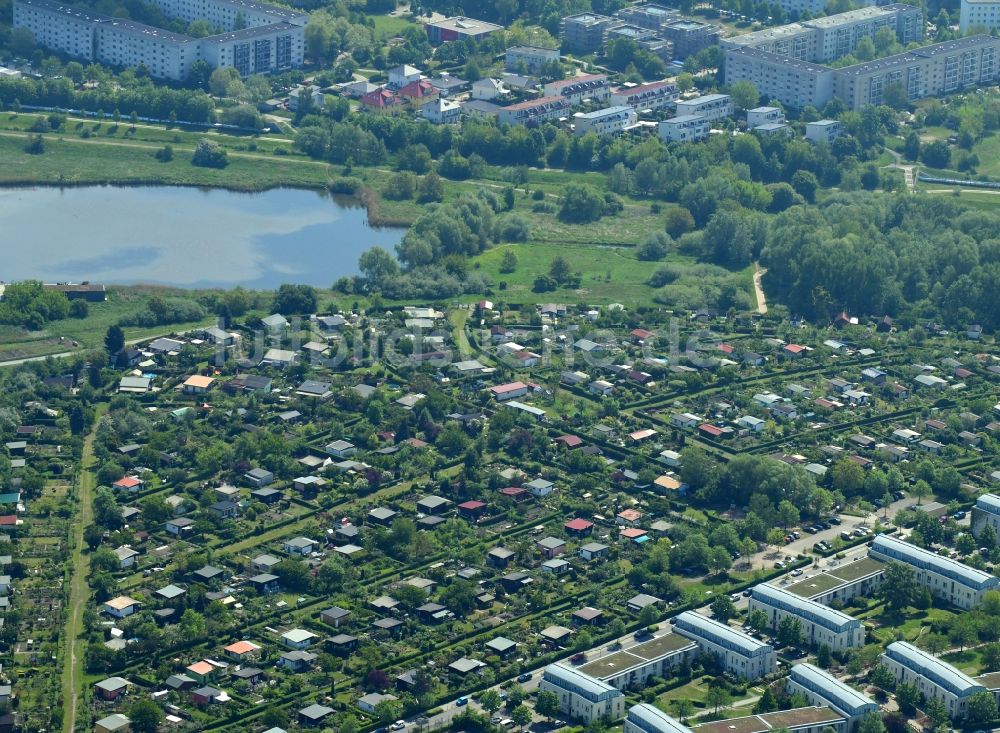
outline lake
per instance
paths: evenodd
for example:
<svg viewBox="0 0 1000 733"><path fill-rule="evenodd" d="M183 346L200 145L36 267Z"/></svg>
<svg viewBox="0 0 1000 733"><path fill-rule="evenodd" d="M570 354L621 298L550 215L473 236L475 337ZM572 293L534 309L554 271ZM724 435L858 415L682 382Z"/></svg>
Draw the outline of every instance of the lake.
<svg viewBox="0 0 1000 733"><path fill-rule="evenodd" d="M90 186L62 188L0 188L0 280L89 281L111 284L147 283L192 288L245 286L249 288L272 289L283 283L300 283L329 288L338 277L358 274L358 255L375 244L393 252L405 229L370 227L365 208L355 200L314 191L281 189L260 193L242 193L224 190L160 186L136 187Z"/></svg>

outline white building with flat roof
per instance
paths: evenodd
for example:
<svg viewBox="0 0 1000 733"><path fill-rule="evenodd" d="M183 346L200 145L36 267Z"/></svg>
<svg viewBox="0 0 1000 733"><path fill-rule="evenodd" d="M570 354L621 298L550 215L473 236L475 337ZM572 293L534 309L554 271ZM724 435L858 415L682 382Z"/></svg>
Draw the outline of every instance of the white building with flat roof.
<svg viewBox="0 0 1000 733"><path fill-rule="evenodd" d="M616 106L585 113L575 113L574 118L574 133L577 137L592 132L599 135L617 134L627 128L635 125L637 120L637 114L631 107L623 106Z"/></svg>
<svg viewBox="0 0 1000 733"><path fill-rule="evenodd" d="M580 671L620 690L641 689L653 677L671 677L671 670L693 660L699 650L697 644L688 638L675 634L668 633L626 649L608 654L579 667Z"/></svg>
<svg viewBox="0 0 1000 733"><path fill-rule="evenodd" d="M733 106L730 96L725 94L711 94L701 96L688 100L679 100L676 104L676 113L678 117L689 115L699 115L710 121L726 118L733 114Z"/></svg>
<svg viewBox="0 0 1000 733"><path fill-rule="evenodd" d="M665 80L646 84L620 87L612 91L610 99L611 104L617 106L629 106L637 112L652 111L673 106L678 97L678 91L675 84L671 81Z"/></svg>
<svg viewBox="0 0 1000 733"><path fill-rule="evenodd" d="M629 709L628 714L624 722L623 733L691 733L690 729L651 704L645 703L639 703Z"/></svg>
<svg viewBox="0 0 1000 733"><path fill-rule="evenodd" d="M838 679L826 671L808 663L801 663L792 665L787 683L790 694L801 692L812 705L828 705L847 718L847 733L853 733L862 719L870 713L877 713L880 709L880 705L866 695Z"/></svg>
<svg viewBox="0 0 1000 733"><path fill-rule="evenodd" d="M838 137L846 133L843 123L837 120L825 119L806 123L805 139L815 143L823 142L829 144Z"/></svg>
<svg viewBox="0 0 1000 733"><path fill-rule="evenodd" d="M613 720L621 718L624 712L624 696L621 691L610 685L587 675L569 665L559 662L546 667L539 682L539 690L554 692L559 699L560 711L567 716L588 722L607 718Z"/></svg>
<svg viewBox="0 0 1000 733"><path fill-rule="evenodd" d="M561 57L560 51L556 49L550 49L528 46L515 46L507 49L505 53L505 70L516 73L525 72L531 74L539 74L544 67L554 61L558 62Z"/></svg>
<svg viewBox="0 0 1000 733"><path fill-rule="evenodd" d="M776 667L776 655L772 646L729 626L691 611L686 611L673 619L673 632L692 639L704 653L711 654L717 658L725 670L745 679L754 680L773 672Z"/></svg>
<svg viewBox="0 0 1000 733"><path fill-rule="evenodd" d="M966 34L971 30L976 30L982 32L991 32L1000 28L1000 3L995 0L961 0L959 29L962 34Z"/></svg>
<svg viewBox="0 0 1000 733"><path fill-rule="evenodd" d="M658 136L665 142L692 142L706 139L710 133L711 123L707 118L701 115L681 115L670 119L662 121L658 124Z"/></svg>
<svg viewBox="0 0 1000 733"><path fill-rule="evenodd" d="M865 639L865 631L860 621L832 608L771 585L759 584L753 588L749 603L750 612L760 610L767 614L769 626L776 629L783 619L790 616L799 620L802 627L802 636L805 642L818 647L825 644L833 651L840 651L863 646Z"/></svg>
<svg viewBox="0 0 1000 733"><path fill-rule="evenodd" d="M987 691L985 687L951 665L918 648L907 642L893 642L880 657L881 664L891 672L899 683L914 684L927 699L937 699L943 702L953 720L963 719L967 715L969 698L978 692Z"/></svg>
<svg viewBox="0 0 1000 733"><path fill-rule="evenodd" d="M971 523L971 530L977 538L988 525L1000 536L1000 496L993 494L985 494L978 497L972 510Z"/></svg>
<svg viewBox="0 0 1000 733"><path fill-rule="evenodd" d="M926 550L904 541L884 535L878 535L872 543L869 552L870 557L885 562L895 561L907 565L913 569L917 583L927 588L935 596L962 609L972 609L981 605L984 593L1000 586L1000 579L990 574Z"/></svg>

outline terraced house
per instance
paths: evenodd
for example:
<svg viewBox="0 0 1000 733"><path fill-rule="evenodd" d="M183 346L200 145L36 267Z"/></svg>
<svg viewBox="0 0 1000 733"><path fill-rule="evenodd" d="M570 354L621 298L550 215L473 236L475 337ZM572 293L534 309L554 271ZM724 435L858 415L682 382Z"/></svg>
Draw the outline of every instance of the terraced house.
<svg viewBox="0 0 1000 733"><path fill-rule="evenodd" d="M881 658L881 663L892 672L898 682L914 684L927 699L940 699L945 705L952 720L961 720L967 715L969 699L978 692L987 691L985 687L952 666L928 653L906 642L894 642L887 647Z"/></svg>
<svg viewBox="0 0 1000 733"><path fill-rule="evenodd" d="M749 680L757 679L774 671L776 667L776 655L772 646L715 620L707 618L691 611L687 611L677 616L673 621L674 632L693 640L703 652L715 656L725 670Z"/></svg>
<svg viewBox="0 0 1000 733"><path fill-rule="evenodd" d="M775 629L784 618L791 616L801 622L803 639L808 643L815 646L828 645L832 651L840 651L863 646L865 638L864 628L861 622L839 611L773 586L761 584L753 589L749 605L750 611L761 610L767 614L769 624Z"/></svg>
<svg viewBox="0 0 1000 733"><path fill-rule="evenodd" d="M875 701L823 670L807 662L793 665L787 683L789 692L803 694L812 705L828 705L847 718L846 733L852 733L857 730L859 723L867 714L878 712L880 707Z"/></svg>

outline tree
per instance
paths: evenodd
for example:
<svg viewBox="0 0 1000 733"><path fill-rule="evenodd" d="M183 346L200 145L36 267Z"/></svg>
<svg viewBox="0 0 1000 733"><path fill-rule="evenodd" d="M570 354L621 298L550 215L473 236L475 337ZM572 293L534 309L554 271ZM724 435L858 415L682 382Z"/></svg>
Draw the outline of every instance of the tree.
<svg viewBox="0 0 1000 733"><path fill-rule="evenodd" d="M732 701L732 696L726 688L718 686L714 686L709 688L705 698L706 704L712 707L715 713L718 713L719 709L730 705Z"/></svg>
<svg viewBox="0 0 1000 733"><path fill-rule="evenodd" d="M30 56L35 49L35 40L32 31L26 28L20 27L16 27L10 30L8 38L8 46L13 53L18 56Z"/></svg>
<svg viewBox="0 0 1000 733"><path fill-rule="evenodd" d="M795 172L792 177L790 182L793 189L803 197L807 202L811 203L815 201L815 194L819 186L819 183L814 173L810 171L800 169Z"/></svg>
<svg viewBox="0 0 1000 733"><path fill-rule="evenodd" d="M657 232L650 235L637 249L636 253L639 260L648 261L656 261L664 259L670 252L674 245L673 239L665 232Z"/></svg>
<svg viewBox="0 0 1000 733"><path fill-rule="evenodd" d="M376 705L374 709L375 716L379 723L386 724L399 719L403 712L403 706L401 700L383 700Z"/></svg>
<svg viewBox="0 0 1000 733"><path fill-rule="evenodd" d="M730 87L730 96L735 107L742 110L752 109L758 106L759 100L759 94L757 88L750 82L745 80L741 80L733 83Z"/></svg>
<svg viewBox="0 0 1000 733"><path fill-rule="evenodd" d="M83 433L86 427L86 416L83 408L79 405L75 405L70 409L69 416L69 422L71 433L74 435L79 435Z"/></svg>
<svg viewBox="0 0 1000 733"><path fill-rule="evenodd" d="M747 622L750 627L758 631L761 631L768 627L769 623L767 613L760 609L755 609L749 613Z"/></svg>
<svg viewBox="0 0 1000 733"><path fill-rule="evenodd" d="M533 717L530 709L525 704L520 704L511 711L511 718L518 727L522 730L531 723Z"/></svg>
<svg viewBox="0 0 1000 733"><path fill-rule="evenodd" d="M950 716L947 707L941 699L937 698L931 698L926 701L923 707L924 711L934 724L935 728L948 722Z"/></svg>
<svg viewBox="0 0 1000 733"><path fill-rule="evenodd" d="M889 562L886 568L884 581L880 590L881 597L885 600L887 607L891 610L899 610L911 604L916 594L918 588L913 569L906 565L894 562Z"/></svg>
<svg viewBox="0 0 1000 733"><path fill-rule="evenodd" d="M558 695L550 691L544 690L538 692L535 702L535 709L537 713L551 720L560 714L560 705ZM480 705L486 708L482 703L482 696L480 696ZM491 713L496 711L490 711Z"/></svg>
<svg viewBox="0 0 1000 733"><path fill-rule="evenodd" d="M501 258L500 273L513 273L516 269L518 260L512 248L506 248Z"/></svg>
<svg viewBox="0 0 1000 733"><path fill-rule="evenodd" d="M125 345L125 338L124 333L121 327L117 325L112 325L107 329L104 342L106 351L112 357L122 351Z"/></svg>
<svg viewBox="0 0 1000 733"><path fill-rule="evenodd" d="M724 594L720 594L711 603L710 608L714 618L719 621L725 623L736 615L737 611L735 606L729 596Z"/></svg>
<svg viewBox="0 0 1000 733"><path fill-rule="evenodd" d="M896 687L895 695L901 710L911 715L922 702L922 694L916 684L910 683L899 683Z"/></svg>
<svg viewBox="0 0 1000 733"><path fill-rule="evenodd" d="M196 166L214 168L225 168L228 164L228 156L226 151L213 141L202 139L197 144L192 159L192 164Z"/></svg>
<svg viewBox="0 0 1000 733"><path fill-rule="evenodd" d="M209 92L213 95L219 97L223 97L227 96L230 86L237 81L241 81L240 73L233 67L217 67L211 74L208 81Z"/></svg>
<svg viewBox="0 0 1000 733"><path fill-rule="evenodd" d="M831 648L826 644L822 644L819 649L817 655L817 666L824 669L829 668L832 660Z"/></svg>
<svg viewBox="0 0 1000 733"><path fill-rule="evenodd" d="M492 716L501 707L503 703L497 690L490 688L481 693L479 700L480 706Z"/></svg>
<svg viewBox="0 0 1000 733"><path fill-rule="evenodd" d="M561 284L569 278L571 271L571 267L567 259L561 256L558 256L551 261L549 269L549 276L557 282Z"/></svg>
<svg viewBox="0 0 1000 733"><path fill-rule="evenodd" d="M865 716L861 722L858 729L858 733L886 733L886 727L880 714L873 712Z"/></svg>
<svg viewBox="0 0 1000 733"><path fill-rule="evenodd" d="M754 713L762 713L771 712L777 710L779 706L778 700L770 686L764 691L754 708Z"/></svg>
<svg viewBox="0 0 1000 733"><path fill-rule="evenodd" d="M932 493L930 485L924 479L920 479L910 488L910 493L917 498L917 505L920 506L923 498L931 495Z"/></svg>
<svg viewBox="0 0 1000 733"><path fill-rule="evenodd" d="M605 203L604 198L594 187L587 185L570 184L565 189L559 213L559 219L571 223L587 223L600 219L605 213Z"/></svg>
<svg viewBox="0 0 1000 733"><path fill-rule="evenodd" d="M800 519L800 513L798 508L788 500L782 500L777 507L778 517L783 528L787 528L798 523Z"/></svg>
<svg viewBox="0 0 1000 733"><path fill-rule="evenodd" d="M945 169L949 167L951 154L948 144L940 139L927 144L923 148L921 155L922 162L932 168Z"/></svg>
<svg viewBox="0 0 1000 733"><path fill-rule="evenodd" d="M872 684L886 691L890 691L894 689L896 682L896 678L888 668L880 664L872 669L870 676L870 680Z"/></svg>
<svg viewBox="0 0 1000 733"><path fill-rule="evenodd" d="M994 698L991 692L987 691L981 691L974 694L969 698L966 719L967 723L976 724L996 720L998 716L998 709Z"/></svg>
<svg viewBox="0 0 1000 733"><path fill-rule="evenodd" d="M684 698L679 698L671 701L670 704L676 716L681 722L685 722L688 717L694 712L694 705L691 700Z"/></svg>
<svg viewBox="0 0 1000 733"><path fill-rule="evenodd" d="M164 716L162 711L159 706L149 699L138 699L130 708L128 714L130 721L130 729L136 733L155 733Z"/></svg>
<svg viewBox="0 0 1000 733"><path fill-rule="evenodd" d="M937 633L931 633L923 636L923 646L932 654L936 656L947 648L948 640L944 635Z"/></svg>
<svg viewBox="0 0 1000 733"><path fill-rule="evenodd" d="M776 640L783 646L796 645L801 642L802 634L802 625L800 619L790 615L782 618L777 627L776 634Z"/></svg>
<svg viewBox="0 0 1000 733"><path fill-rule="evenodd" d="M444 187L441 178L436 173L432 172L422 178L419 185L417 199L418 203L442 202L444 198Z"/></svg>
<svg viewBox="0 0 1000 733"><path fill-rule="evenodd" d="M954 618L949 631L949 640L954 644L959 645L963 652L965 647L976 640L978 633L978 626L976 618L970 615L961 615Z"/></svg>
<svg viewBox="0 0 1000 733"><path fill-rule="evenodd" d="M280 285L274 299L274 308L276 312L284 314L294 314L298 315L315 313L317 305L316 291L307 285L284 284Z"/></svg>
<svg viewBox="0 0 1000 733"><path fill-rule="evenodd" d="M362 253L359 259L358 266L364 276L368 281L371 287L377 288L382 283L389 279L398 275L400 271L399 264L391 254L383 248L377 246L369 249Z"/></svg>

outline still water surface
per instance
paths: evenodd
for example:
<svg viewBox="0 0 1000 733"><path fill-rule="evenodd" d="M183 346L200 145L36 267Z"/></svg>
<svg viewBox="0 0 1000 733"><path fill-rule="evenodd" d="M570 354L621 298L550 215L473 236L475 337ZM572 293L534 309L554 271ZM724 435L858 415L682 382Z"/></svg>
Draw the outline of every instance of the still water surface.
<svg viewBox="0 0 1000 733"><path fill-rule="evenodd" d="M358 256L375 244L393 253L405 230L369 227L365 208L354 201L317 192L288 189L249 194L223 190L159 186L137 187L94 186L90 187L0 189L0 280L89 281L118 284L151 283L189 288L242 286L272 290L286 281L328 287L339 277L357 274Z"/></svg>

